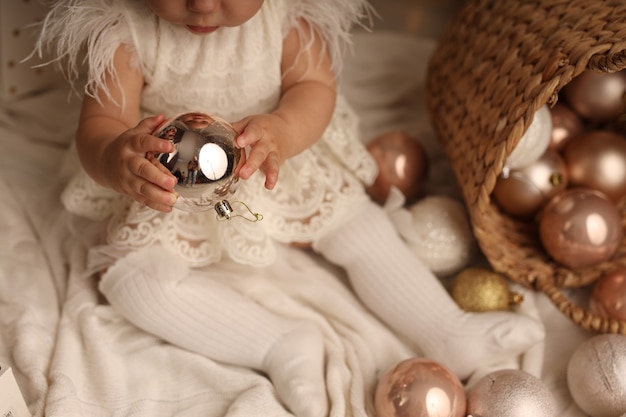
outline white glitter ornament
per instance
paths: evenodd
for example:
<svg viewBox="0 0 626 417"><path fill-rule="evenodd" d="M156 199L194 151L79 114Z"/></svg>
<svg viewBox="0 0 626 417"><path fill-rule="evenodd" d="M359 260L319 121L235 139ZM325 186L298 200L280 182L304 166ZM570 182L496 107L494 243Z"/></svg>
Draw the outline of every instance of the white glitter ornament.
<svg viewBox="0 0 626 417"><path fill-rule="evenodd" d="M408 244L431 271L438 275L448 275L459 271L469 263L475 252L475 241L466 210L462 203L450 197L431 195L423 198L408 208L412 218L409 229L403 233Z"/></svg>
<svg viewBox="0 0 626 417"><path fill-rule="evenodd" d="M471 389L468 395L467 412L469 417L557 417L556 401L546 385L539 379L524 371L511 369L505 369L490 373L481 378Z"/></svg>
<svg viewBox="0 0 626 417"><path fill-rule="evenodd" d="M626 336L618 334L604 334L594 336L584 342L576 349L569 362L567 370L567 379L569 390L576 404L586 413L593 417L619 417L626 414Z"/></svg>
<svg viewBox="0 0 626 417"><path fill-rule="evenodd" d="M514 149L509 155L506 160L503 171L503 176L508 176L509 170L514 169L521 168L539 159L548 148L551 142L552 128L552 120L550 111L546 104L535 112L533 120L519 141Z"/></svg>

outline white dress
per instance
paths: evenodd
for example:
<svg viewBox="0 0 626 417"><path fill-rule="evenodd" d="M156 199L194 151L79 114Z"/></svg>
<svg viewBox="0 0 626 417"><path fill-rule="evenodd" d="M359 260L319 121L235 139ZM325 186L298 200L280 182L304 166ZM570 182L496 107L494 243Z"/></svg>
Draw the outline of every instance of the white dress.
<svg viewBox="0 0 626 417"><path fill-rule="evenodd" d="M162 113L169 116L185 112L198 111L235 121L249 115L272 111L278 103L281 79L280 64L283 38L299 16L307 19L327 41L335 70L340 72L340 59L350 26L364 11L366 6L362 0L266 0L258 14L239 28L224 27L207 36L194 35L183 27L170 24L155 17L142 0L60 0L44 25L42 35L45 42L66 39L58 51L75 66L81 44L88 42L93 45L88 54L89 67L87 91L101 87L103 75L110 67L115 49L122 43L131 45L146 81L142 102L144 116ZM204 266L217 261L225 254L238 262L261 266L271 264L275 258L275 242L312 242L349 215L355 206L367 199L362 183L372 183L377 167L360 140L357 117L340 95L332 120L320 141L282 165L277 186L271 192L264 188L264 175L258 171L250 180L241 181L231 201L243 201L254 211L263 215L263 221L252 223L239 218L218 222L215 211L192 213L176 209L168 214L155 211L98 185L81 168L62 194L63 203L70 212L106 224L106 235L97 251L113 260L131 251L158 244L179 255L192 266Z"/></svg>

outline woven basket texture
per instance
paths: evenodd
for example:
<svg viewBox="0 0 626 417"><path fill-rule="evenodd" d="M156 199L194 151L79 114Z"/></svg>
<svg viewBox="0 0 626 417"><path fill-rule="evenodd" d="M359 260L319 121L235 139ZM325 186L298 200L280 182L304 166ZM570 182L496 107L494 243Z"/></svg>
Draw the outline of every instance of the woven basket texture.
<svg viewBox="0 0 626 417"><path fill-rule="evenodd" d="M544 292L562 312L583 328L604 333L626 333L626 322L602 318L593 314L584 306L575 305L565 296L564 288L590 285L605 272L626 265L626 236L622 241L617 253L610 261L582 270L571 270L552 261L541 246L536 222L516 219L503 213L492 199L492 192L506 160L532 121L535 113L541 106L557 103L559 91L585 69L611 73L626 68L626 0L469 0L444 30L430 59L426 83L426 103L432 123L450 161L470 215L474 233L482 251L494 269L514 281ZM622 227L626 227L626 200L618 204L622 217Z"/></svg>

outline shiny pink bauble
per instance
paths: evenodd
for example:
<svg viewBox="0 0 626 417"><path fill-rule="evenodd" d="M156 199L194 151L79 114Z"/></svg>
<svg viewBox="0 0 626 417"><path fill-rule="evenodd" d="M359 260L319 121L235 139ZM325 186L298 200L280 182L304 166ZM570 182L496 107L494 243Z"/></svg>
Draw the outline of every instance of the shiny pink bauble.
<svg viewBox="0 0 626 417"><path fill-rule="evenodd" d="M427 178L429 165L427 155L423 147L416 139L401 131L394 131L377 136L367 144L367 148L375 160L378 167L378 175L373 184L366 189L368 193L374 201L384 205L388 197L391 187L394 186L402 192L408 202L415 201L422 191Z"/></svg>
<svg viewBox="0 0 626 417"><path fill-rule="evenodd" d="M460 380L446 368L434 361L424 358L412 358L400 362L382 375L378 383L375 394L375 405L376 417L465 417L466 405L466 395Z"/></svg>
<svg viewBox="0 0 626 417"><path fill-rule="evenodd" d="M567 143L562 152L563 158L567 166L571 185L593 188L605 193L612 201L617 202L626 195L626 137L606 130L594 130L574 138Z"/></svg>
<svg viewBox="0 0 626 417"><path fill-rule="evenodd" d="M550 110L552 121L552 128L551 139L549 149L560 151L569 140L583 133L585 129L584 123L578 114L567 105L561 102L557 102Z"/></svg>
<svg viewBox="0 0 626 417"><path fill-rule="evenodd" d="M514 216L525 218L534 216L541 207L552 197L566 188L568 184L567 169L559 153L548 149L539 159L521 168L511 170L507 177L501 176L497 179L493 192L493 197L497 204L507 213Z"/></svg>
<svg viewBox="0 0 626 417"><path fill-rule="evenodd" d="M626 267L622 267L606 273L595 282L590 300L590 310L597 315L606 319L614 319L626 321Z"/></svg>
<svg viewBox="0 0 626 417"><path fill-rule="evenodd" d="M593 122L603 122L617 119L618 117L626 112L626 107L624 99L626 92L626 72L621 71L609 73L586 70L576 77L562 89L562 93L571 107L583 118Z"/></svg>
<svg viewBox="0 0 626 417"><path fill-rule="evenodd" d="M582 188L574 188L563 191L551 199L541 212L539 223L539 231L540 239L546 252L557 262L573 269L578 269L592 266L602 262L610 260L617 250L622 239L623 233L621 222L621 216L615 204L610 201L606 196L597 190Z"/></svg>

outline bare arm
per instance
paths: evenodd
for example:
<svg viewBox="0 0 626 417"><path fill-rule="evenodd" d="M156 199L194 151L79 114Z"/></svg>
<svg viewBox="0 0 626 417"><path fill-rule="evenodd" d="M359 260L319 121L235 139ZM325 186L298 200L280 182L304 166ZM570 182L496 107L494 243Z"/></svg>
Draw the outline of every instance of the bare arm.
<svg viewBox="0 0 626 417"><path fill-rule="evenodd" d="M292 29L284 41L281 68L283 72L282 95L278 106L271 114L250 116L234 124L235 129L241 134L237 140L239 147L252 146L250 156L240 172L240 176L244 179L249 178L258 168L266 174L266 188L273 189L278 179L279 166L287 159L305 150L318 140L326 128L334 110L336 95L336 83L328 53L324 48L323 41L318 35L310 32L308 23L300 20L301 30ZM301 53L302 47L311 41L310 51Z"/></svg>
<svg viewBox="0 0 626 417"><path fill-rule="evenodd" d="M85 96L82 106L76 138L76 144L80 160L87 173L98 183L128 196L152 208L163 211L170 211L177 197L172 188L176 183L175 177L154 160L146 157L155 153L171 152L173 145L168 142L152 136L151 132L164 120L164 116L160 115L140 121L140 97L144 82L142 74L130 65L131 53L125 46L120 46L114 56L114 66L118 76L116 81L109 75L106 82L110 97L101 92L97 95L101 103L93 97Z"/></svg>

